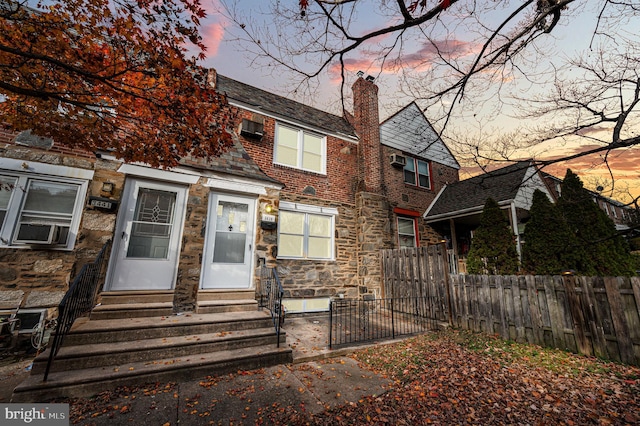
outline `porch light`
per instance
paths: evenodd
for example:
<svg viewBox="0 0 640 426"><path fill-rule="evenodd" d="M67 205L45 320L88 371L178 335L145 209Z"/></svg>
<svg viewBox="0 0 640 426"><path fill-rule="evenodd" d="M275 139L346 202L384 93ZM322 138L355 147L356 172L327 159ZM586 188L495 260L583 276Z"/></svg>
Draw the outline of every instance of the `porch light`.
<svg viewBox="0 0 640 426"><path fill-rule="evenodd" d="M111 182L103 182L102 186L101 191L110 194L112 194L114 190L115 186L115 184Z"/></svg>
<svg viewBox="0 0 640 426"><path fill-rule="evenodd" d="M562 270L561 273L562 276L573 276L575 273L575 271L571 269L566 269L568 270Z"/></svg>
<svg viewBox="0 0 640 426"><path fill-rule="evenodd" d="M272 203L268 202L266 203L265 203L263 207L263 211L268 214L275 212L275 208Z"/></svg>

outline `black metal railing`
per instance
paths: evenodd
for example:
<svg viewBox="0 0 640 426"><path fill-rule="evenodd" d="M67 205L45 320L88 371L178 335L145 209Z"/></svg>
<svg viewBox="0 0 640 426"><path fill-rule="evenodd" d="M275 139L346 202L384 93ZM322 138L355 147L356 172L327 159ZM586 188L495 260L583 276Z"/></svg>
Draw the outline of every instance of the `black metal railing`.
<svg viewBox="0 0 640 426"><path fill-rule="evenodd" d="M438 322L435 316L434 303L438 303L435 297L406 297L400 298L376 299L372 298L354 299L335 299L330 302L329 316L329 347L362 343L408 335L417 334L431 330L437 330Z"/></svg>
<svg viewBox="0 0 640 426"><path fill-rule="evenodd" d="M94 262L84 265L79 273L75 278L58 306L58 320L45 371L43 381L47 380L51 365L57 354L63 342L64 338L68 333L76 319L85 313L91 310L95 304L99 285L103 272L103 266L105 255L112 240L108 240L104 245L97 256Z"/></svg>
<svg viewBox="0 0 640 426"><path fill-rule="evenodd" d="M277 347L280 347L280 331L285 319L285 310L282 304L282 298L284 293L276 268L267 267L263 265L261 269L261 283L259 306L261 308L267 308L271 313L277 336Z"/></svg>

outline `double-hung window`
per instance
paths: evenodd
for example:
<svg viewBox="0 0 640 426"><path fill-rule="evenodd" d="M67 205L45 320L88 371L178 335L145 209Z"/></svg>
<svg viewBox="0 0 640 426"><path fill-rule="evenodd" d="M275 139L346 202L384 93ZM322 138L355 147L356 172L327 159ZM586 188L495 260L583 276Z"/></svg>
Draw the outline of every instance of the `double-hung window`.
<svg viewBox="0 0 640 426"><path fill-rule="evenodd" d="M428 189L431 189L430 169L430 165L428 162L409 157L407 157L407 163L404 168L404 182L408 184Z"/></svg>
<svg viewBox="0 0 640 426"><path fill-rule="evenodd" d="M416 236L417 232L416 221L414 218L402 217L397 217L398 233L398 240L400 248L408 248L417 247L417 240Z"/></svg>
<svg viewBox="0 0 640 426"><path fill-rule="evenodd" d="M84 199L88 185L88 180L16 172L11 170L0 170L0 247L49 246L53 248L72 249L77 235Z"/></svg>
<svg viewBox="0 0 640 426"><path fill-rule="evenodd" d="M279 214L278 249L278 258L330 260L334 259L334 240L335 218L338 211L334 208L321 207L285 202L281 202Z"/></svg>
<svg viewBox="0 0 640 426"><path fill-rule="evenodd" d="M326 137L306 131L277 123L276 128L274 163L313 172L326 174Z"/></svg>

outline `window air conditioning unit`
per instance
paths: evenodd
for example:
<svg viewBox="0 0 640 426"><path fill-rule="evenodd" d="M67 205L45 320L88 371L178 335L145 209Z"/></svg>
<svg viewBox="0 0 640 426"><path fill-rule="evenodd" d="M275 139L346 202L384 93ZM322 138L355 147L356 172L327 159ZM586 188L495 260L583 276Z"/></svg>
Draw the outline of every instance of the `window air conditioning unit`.
<svg viewBox="0 0 640 426"><path fill-rule="evenodd" d="M404 167L406 164L406 157L403 156L398 154L391 154L390 158L391 160L391 165L395 167Z"/></svg>
<svg viewBox="0 0 640 426"><path fill-rule="evenodd" d="M68 228L59 225L51 224L40 224L24 223L20 225L15 241L15 242L24 244L43 245L57 245L66 243L68 232Z"/></svg>
<svg viewBox="0 0 640 426"><path fill-rule="evenodd" d="M263 123L252 121L247 119L243 119L241 126L241 135L249 138L260 139L262 138L264 132Z"/></svg>

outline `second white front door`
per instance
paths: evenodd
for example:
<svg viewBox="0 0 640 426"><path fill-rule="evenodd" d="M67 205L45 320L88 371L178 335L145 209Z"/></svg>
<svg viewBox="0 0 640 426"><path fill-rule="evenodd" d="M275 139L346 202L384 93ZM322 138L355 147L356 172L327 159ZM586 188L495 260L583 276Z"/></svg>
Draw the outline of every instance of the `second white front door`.
<svg viewBox="0 0 640 426"><path fill-rule="evenodd" d="M255 234L254 230L256 202L254 198L215 193L211 193L209 200L209 210L207 222L201 287L205 289L246 289L251 287L253 274L253 255Z"/></svg>

